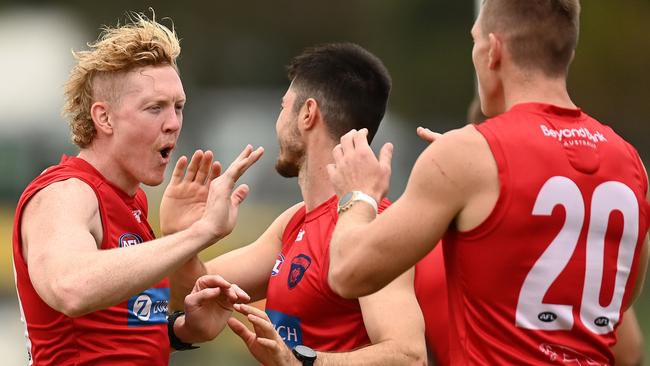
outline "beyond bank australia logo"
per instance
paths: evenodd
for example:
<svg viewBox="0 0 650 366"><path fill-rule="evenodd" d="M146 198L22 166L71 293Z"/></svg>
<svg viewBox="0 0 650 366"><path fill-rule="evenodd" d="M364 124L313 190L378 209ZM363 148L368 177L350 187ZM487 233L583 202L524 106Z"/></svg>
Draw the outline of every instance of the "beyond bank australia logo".
<svg viewBox="0 0 650 366"><path fill-rule="evenodd" d="M300 254L292 259L290 268L290 272L288 278L288 285L289 289L295 288L300 281L311 264L311 259L308 255Z"/></svg>

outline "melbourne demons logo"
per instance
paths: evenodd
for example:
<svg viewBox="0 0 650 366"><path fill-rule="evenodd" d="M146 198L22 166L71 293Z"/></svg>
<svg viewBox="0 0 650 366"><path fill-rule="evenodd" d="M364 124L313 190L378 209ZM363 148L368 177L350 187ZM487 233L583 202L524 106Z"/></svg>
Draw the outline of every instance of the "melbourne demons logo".
<svg viewBox="0 0 650 366"><path fill-rule="evenodd" d="M308 255L300 254L292 259L290 268L290 272L288 278L288 285L289 289L295 288L300 281L311 264L311 259Z"/></svg>
<svg viewBox="0 0 650 366"><path fill-rule="evenodd" d="M126 247L139 244L143 242L143 239L138 235L134 233L126 233L121 235L118 241L119 245L119 247Z"/></svg>

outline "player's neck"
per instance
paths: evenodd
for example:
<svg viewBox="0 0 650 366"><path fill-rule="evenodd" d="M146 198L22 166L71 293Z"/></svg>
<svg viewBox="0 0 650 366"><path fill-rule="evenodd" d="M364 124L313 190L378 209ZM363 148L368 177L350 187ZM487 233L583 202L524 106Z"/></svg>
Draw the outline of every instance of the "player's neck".
<svg viewBox="0 0 650 366"><path fill-rule="evenodd" d="M514 79L510 82L504 82L504 112L517 104L533 102L547 104L569 109L576 109L577 107L571 99L567 90L565 78L550 78L540 76L536 77L531 77Z"/></svg>
<svg viewBox="0 0 650 366"><path fill-rule="evenodd" d="M116 164L115 160L111 158L111 154L104 154L98 153L96 147L90 146L90 147L82 149L77 156L90 164L107 180L115 186L119 188L128 195L134 195L139 186L139 182L132 182L128 179L129 175L122 172Z"/></svg>
<svg viewBox="0 0 650 366"><path fill-rule="evenodd" d="M331 151L335 145L333 143L327 144L326 143L319 146L309 147L306 153L305 160L301 169L298 180L307 211L314 209L332 197L335 193L327 172L327 165L334 162L332 156Z"/></svg>

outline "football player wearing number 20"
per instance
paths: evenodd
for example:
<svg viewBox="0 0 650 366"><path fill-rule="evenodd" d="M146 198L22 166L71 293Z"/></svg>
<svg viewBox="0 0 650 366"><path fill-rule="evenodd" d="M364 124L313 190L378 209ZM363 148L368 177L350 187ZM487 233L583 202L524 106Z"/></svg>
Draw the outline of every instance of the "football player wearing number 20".
<svg viewBox="0 0 650 366"><path fill-rule="evenodd" d="M451 365L562 364L564 360L593 365L614 364L610 348L616 341L615 331L624 313L639 293L647 266L648 190L647 174L635 149L610 128L587 115L572 102L565 83L578 39L580 5L577 0L518 1L510 0L485 0L471 32L474 42L472 57L478 80L482 111L490 118L480 125L471 125L443 134L427 147L416 162L403 195L379 217L366 202L357 203L340 216L331 241L329 283L334 291L345 297L363 296L380 288L421 259L442 239L449 295ZM386 145L376 159L366 141L366 130L352 131L341 138L341 142L333 151L335 163L327 169L339 197L351 191L361 191L379 200L387 193L392 146Z"/></svg>

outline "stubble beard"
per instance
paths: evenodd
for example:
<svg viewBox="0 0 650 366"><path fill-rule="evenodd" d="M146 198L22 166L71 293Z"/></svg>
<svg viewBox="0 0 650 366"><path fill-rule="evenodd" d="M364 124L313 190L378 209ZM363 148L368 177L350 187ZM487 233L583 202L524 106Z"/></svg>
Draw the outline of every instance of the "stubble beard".
<svg viewBox="0 0 650 366"><path fill-rule="evenodd" d="M285 143L280 142L280 151L275 167L276 171L283 177L288 178L298 177L299 173L304 161L305 155L305 149L304 144L296 140Z"/></svg>

